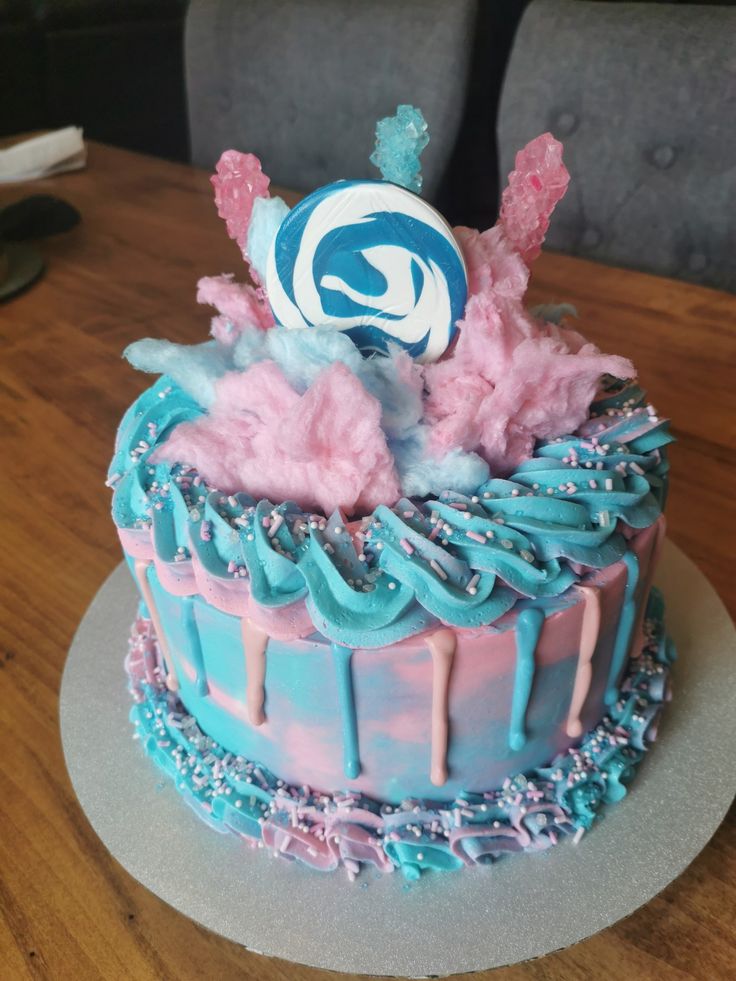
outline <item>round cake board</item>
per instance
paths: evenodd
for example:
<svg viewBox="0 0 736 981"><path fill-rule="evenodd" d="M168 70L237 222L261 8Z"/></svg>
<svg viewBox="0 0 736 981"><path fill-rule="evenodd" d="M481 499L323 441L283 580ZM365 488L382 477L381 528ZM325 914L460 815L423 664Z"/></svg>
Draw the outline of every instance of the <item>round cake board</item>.
<svg viewBox="0 0 736 981"><path fill-rule="evenodd" d="M606 807L603 819L575 846L570 839L542 854L512 855L490 866L450 874L430 874L409 885L399 871L389 876L366 870L352 883L341 873L323 874L248 847L234 835L219 834L201 822L134 740L123 660L138 598L127 570L121 564L101 587L79 626L68 656L61 688L61 729L67 767L83 810L110 853L143 885L188 917L254 951L321 968L366 974L423 977L477 971L537 957L577 942L619 921L656 895L685 869L715 832L736 793L736 769L722 764L736 755L736 631L720 599L703 575L681 551L668 541L656 580L666 596L666 624L678 647L673 700L664 710L658 740L640 767L629 794L621 803Z"/></svg>

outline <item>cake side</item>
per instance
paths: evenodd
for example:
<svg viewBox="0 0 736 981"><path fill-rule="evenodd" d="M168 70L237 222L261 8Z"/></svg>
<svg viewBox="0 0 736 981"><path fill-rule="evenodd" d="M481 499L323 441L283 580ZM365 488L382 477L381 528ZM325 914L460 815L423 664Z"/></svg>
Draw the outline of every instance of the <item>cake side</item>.
<svg viewBox="0 0 736 981"><path fill-rule="evenodd" d="M410 162L411 186L384 181L338 181L309 195L292 210L270 193L256 157L227 151L213 179L218 209L249 264L254 287L223 276L201 280L197 299L216 307L211 340L191 347L148 338L125 352L134 366L163 376L132 405L121 422L108 481L113 490L113 517L142 602L128 661L136 724L148 750L204 819L323 869L369 861L385 869L452 868L489 861L505 850L537 850L555 842L558 827L578 835L590 825L601 802L618 799L655 727L673 651L663 633L660 598L651 588L664 533L669 423L649 404L628 359L603 353L570 327L567 306L526 309L523 297L553 209L568 184L559 144L547 133L519 152L496 226L485 232L452 228L413 191L426 129L420 113L402 106L395 120L384 120L393 142L376 159Z"/></svg>
<svg viewBox="0 0 736 981"><path fill-rule="evenodd" d="M399 867L406 878L415 880L424 870L447 871L490 864L511 853L544 851L569 835L576 843L598 817L603 806L622 800L647 747L657 734L659 712L670 696L669 669L676 652L664 631L662 597L652 589L642 624L643 646L634 648L609 713L576 744L544 766L523 772L510 771L500 788L476 793L467 791L445 800L407 798L397 805L382 803L354 791L321 793L308 786L288 784L261 764L232 753L205 733L165 684L165 664L150 620L141 617L134 624L126 663L135 705L130 715L145 751L162 771L174 781L184 800L215 830L234 833L251 846L270 848L274 854L325 872L343 867L353 879L365 864L387 873Z"/></svg>
<svg viewBox="0 0 736 981"><path fill-rule="evenodd" d="M408 797L444 797L500 787L506 774L542 765L570 747L606 713L606 694L616 694L631 646L642 646L641 621L663 533L662 520L630 541L625 559L586 578L584 586L568 590L562 597L524 602L489 628L451 630L440 625L414 637L378 649L352 648L330 642L313 631L307 638L273 640L247 619L217 609L200 596L175 596L160 582L155 567L138 563L137 575L144 575L157 627L166 639L167 674L174 673L178 697L203 730L227 751L259 762L290 784L309 786L321 791L350 790L394 804ZM443 657L451 659L451 677L443 662Z"/></svg>

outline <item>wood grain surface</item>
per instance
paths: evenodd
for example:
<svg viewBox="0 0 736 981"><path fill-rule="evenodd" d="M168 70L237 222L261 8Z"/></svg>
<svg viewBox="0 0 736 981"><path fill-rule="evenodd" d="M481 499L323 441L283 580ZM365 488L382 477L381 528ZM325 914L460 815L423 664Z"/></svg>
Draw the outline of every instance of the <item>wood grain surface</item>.
<svg viewBox="0 0 736 981"><path fill-rule="evenodd" d="M243 270L239 254L216 215L206 173L194 169L92 144L87 170L28 185L0 188L0 204L36 191L60 194L82 211L83 223L73 232L41 244L49 265L45 277L28 292L0 306L0 365L2 528L0 659L0 717L4 749L0 762L0 978L147 979L244 978L326 981L336 975L259 957L190 922L144 889L106 852L80 810L65 770L58 727L58 691L68 645L90 599L121 556L103 480L121 413L149 381L122 362L119 353L133 339L150 335L191 343L206 338L210 313L195 303L195 283L200 275ZM672 482L668 516L671 537L700 565L734 613L736 376L736 296L548 253L535 264L532 301L570 301L578 307L581 330L606 350L632 357L659 412L671 416L679 442L672 448ZM690 868L663 893L625 921L576 946L536 961L493 972L496 980L736 978L736 829L732 814ZM678 834L664 823L662 835Z"/></svg>

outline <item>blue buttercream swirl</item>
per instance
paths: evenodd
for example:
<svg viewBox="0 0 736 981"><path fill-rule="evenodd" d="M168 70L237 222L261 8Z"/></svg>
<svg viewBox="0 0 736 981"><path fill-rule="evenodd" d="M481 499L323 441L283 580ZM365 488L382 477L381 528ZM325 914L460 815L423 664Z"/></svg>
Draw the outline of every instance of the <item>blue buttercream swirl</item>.
<svg viewBox="0 0 736 981"><path fill-rule="evenodd" d="M360 522L347 523L343 515L310 515L291 502L256 501L247 494L224 495L185 465L151 464L149 456L177 424L198 418L202 408L166 375L138 399L123 419L108 482L114 487L112 514L119 529L150 529L156 554L162 562L180 562L195 554L210 576L223 579L244 579L256 604L275 609L304 600L315 628L332 641L347 646L385 646L441 623L461 628L479 628L495 622L525 596L541 600L543 604L565 603L569 588L589 570L603 568L620 560L628 547L622 529L642 529L654 523L662 511L667 482L666 446L671 440L668 424L654 416L642 391L633 385L594 404L591 417L576 434L537 444L534 455L506 479L490 478L471 495L448 491L430 500L403 499L391 508L382 505Z"/></svg>

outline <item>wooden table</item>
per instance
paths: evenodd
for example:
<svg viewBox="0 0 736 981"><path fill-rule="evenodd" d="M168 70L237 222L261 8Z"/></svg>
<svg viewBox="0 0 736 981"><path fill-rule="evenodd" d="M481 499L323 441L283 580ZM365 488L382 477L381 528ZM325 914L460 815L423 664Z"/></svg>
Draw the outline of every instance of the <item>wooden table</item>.
<svg viewBox="0 0 736 981"><path fill-rule="evenodd" d="M10 978L192 978L327 979L336 975L258 957L188 921L135 882L102 847L77 803L64 767L58 727L57 699L67 647L89 600L121 557L103 480L120 414L149 381L122 362L119 353L130 342L147 334L190 343L206 338L210 312L194 303L197 277L244 268L216 213L205 172L92 144L88 170L27 186L0 189L0 202L43 190L64 196L82 212L83 224L72 233L42 244L49 271L30 291L0 307L2 350L0 373L3 568L0 577L4 614L0 628L0 709L5 750L0 761L0 976ZM736 607L733 573L736 502L734 361L736 328L736 296L547 253L535 265L532 301L571 301L578 307L582 331L606 350L632 357L658 409L672 418L679 442L673 449L669 524L671 537L701 566L734 612ZM732 813L706 849L681 877L635 915L576 947L494 974L497 979L721 978L736 977L736 830Z"/></svg>

